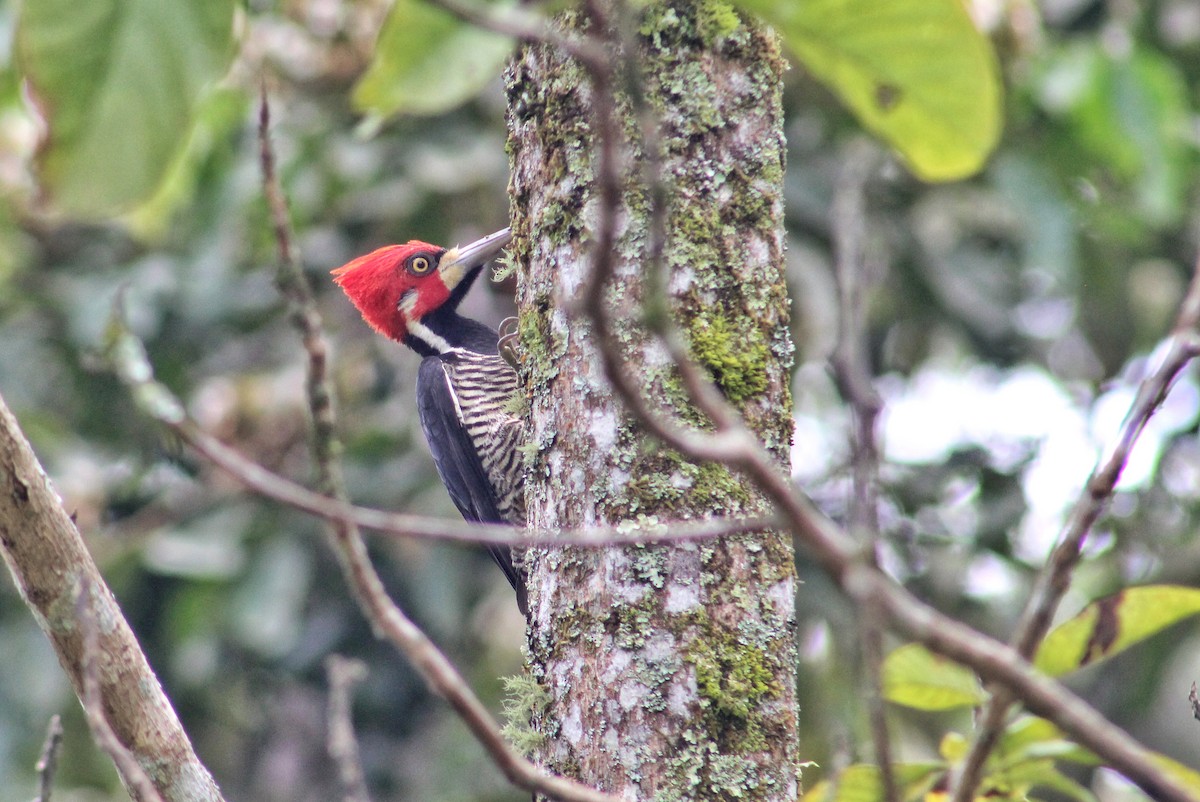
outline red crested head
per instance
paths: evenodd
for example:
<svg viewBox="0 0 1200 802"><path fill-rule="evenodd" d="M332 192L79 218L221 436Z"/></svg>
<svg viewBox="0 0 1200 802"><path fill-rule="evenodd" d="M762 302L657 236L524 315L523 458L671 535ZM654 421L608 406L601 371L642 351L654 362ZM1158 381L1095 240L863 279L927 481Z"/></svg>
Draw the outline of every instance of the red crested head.
<svg viewBox="0 0 1200 802"><path fill-rule="evenodd" d="M383 335L423 351L441 351L452 345L445 332L432 331L426 323L442 328L449 325L444 315L426 318L442 308L453 312L486 262L498 254L510 239L509 229L503 230L465 246L446 249L415 240L402 245L385 246L332 271L335 281L358 309L366 322Z"/></svg>
<svg viewBox="0 0 1200 802"><path fill-rule="evenodd" d="M446 250L426 243L414 240L402 245L391 245L380 248L331 271L335 281L360 312L365 321L381 334L397 341L404 341L410 320L418 320L444 303L449 298L450 290L438 266Z"/></svg>

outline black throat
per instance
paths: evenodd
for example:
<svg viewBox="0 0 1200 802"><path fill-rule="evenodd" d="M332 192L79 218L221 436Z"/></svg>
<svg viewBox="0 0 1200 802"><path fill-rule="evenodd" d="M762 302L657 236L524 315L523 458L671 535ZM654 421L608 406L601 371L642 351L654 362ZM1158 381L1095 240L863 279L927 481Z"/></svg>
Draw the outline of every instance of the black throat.
<svg viewBox="0 0 1200 802"><path fill-rule="evenodd" d="M420 330L414 331L411 325L404 340L405 344L422 356L433 356L445 352L447 348L462 349L483 354L498 354L498 333L483 323L461 315L454 309L445 306L425 316L420 322L425 330L433 334L434 338L427 339Z"/></svg>

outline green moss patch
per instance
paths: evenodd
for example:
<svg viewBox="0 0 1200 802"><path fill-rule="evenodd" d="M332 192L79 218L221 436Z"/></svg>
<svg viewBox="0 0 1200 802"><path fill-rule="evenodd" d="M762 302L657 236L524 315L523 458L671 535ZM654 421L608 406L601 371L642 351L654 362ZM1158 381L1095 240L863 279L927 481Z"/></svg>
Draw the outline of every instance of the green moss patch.
<svg viewBox="0 0 1200 802"><path fill-rule="evenodd" d="M731 319L719 314L697 316L690 321L688 330L694 358L711 372L714 380L731 402L737 403L764 392L767 387L767 363L770 355L768 346L761 333L751 322Z"/></svg>

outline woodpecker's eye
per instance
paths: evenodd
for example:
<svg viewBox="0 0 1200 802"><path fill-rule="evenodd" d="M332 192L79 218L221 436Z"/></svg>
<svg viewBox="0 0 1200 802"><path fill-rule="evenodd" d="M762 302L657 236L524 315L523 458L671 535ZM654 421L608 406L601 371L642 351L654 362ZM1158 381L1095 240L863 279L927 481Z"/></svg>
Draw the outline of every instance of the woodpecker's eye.
<svg viewBox="0 0 1200 802"><path fill-rule="evenodd" d="M408 271L415 275L422 275L428 273L433 266L433 262L429 256L425 255L416 255L409 258L406 266Z"/></svg>

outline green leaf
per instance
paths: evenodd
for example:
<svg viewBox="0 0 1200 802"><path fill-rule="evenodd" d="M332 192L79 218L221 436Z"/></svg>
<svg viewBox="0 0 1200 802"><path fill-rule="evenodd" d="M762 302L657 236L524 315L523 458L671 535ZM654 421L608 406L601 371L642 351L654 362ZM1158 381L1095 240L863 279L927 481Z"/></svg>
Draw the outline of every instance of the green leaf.
<svg viewBox="0 0 1200 802"><path fill-rule="evenodd" d="M1025 762L998 772L989 772L983 782L981 797L991 799L998 797L1004 797L1016 800L1028 799L1028 792L1035 787L1053 790L1066 797L1075 799L1081 802L1095 802L1095 796L1088 790L1060 772L1051 759Z"/></svg>
<svg viewBox="0 0 1200 802"><path fill-rule="evenodd" d="M1094 766L1098 761L1094 755L1065 737L1059 729L1049 721L1033 716L1025 715L1018 718L1006 728L1000 739L993 757L994 762L1001 767L1011 766L1027 761L1051 758Z"/></svg>
<svg viewBox="0 0 1200 802"><path fill-rule="evenodd" d="M1103 161L1115 174L1131 182L1138 209L1150 223L1161 225L1176 223L1186 208L1188 164L1191 153L1187 80L1176 63L1151 48L1140 45L1125 57L1114 58L1098 44L1076 43L1055 54L1043 67L1039 90L1041 106L1052 114L1062 116L1072 125L1074 136L1091 157Z"/></svg>
<svg viewBox="0 0 1200 802"><path fill-rule="evenodd" d="M961 0L809 0L797 3L772 0L737 0L741 6L759 14L779 31L785 43L814 75L829 86L856 115L864 126L894 146L918 177L931 181L955 180L977 172L994 147L1001 130L1001 89L996 58L989 42L974 25Z"/></svg>
<svg viewBox="0 0 1200 802"><path fill-rule="evenodd" d="M224 74L232 57L233 0L39 0L23 4L16 40L18 58L32 97L47 125L47 135L39 154L38 173L45 192L62 210L84 216L102 216L126 208L148 197L157 187L188 134L196 106L209 85Z"/></svg>
<svg viewBox="0 0 1200 802"><path fill-rule="evenodd" d="M805 802L883 802L882 783L877 766L866 764L855 764L845 768L837 777L819 782L800 798ZM906 800L917 799L924 795L945 770L945 765L940 763L915 763L911 764L894 764L893 770L901 791L901 797Z"/></svg>
<svg viewBox="0 0 1200 802"><path fill-rule="evenodd" d="M353 100L357 108L383 116L398 114L433 115L450 110L478 94L500 71L514 46L514 40L462 22L448 13L418 0L397 0L383 26L372 63L354 89Z"/></svg>
<svg viewBox="0 0 1200 802"><path fill-rule="evenodd" d="M196 111L194 124L189 134L154 193L124 218L131 231L145 241L163 237L177 210L193 198L204 175L204 169L229 138L245 125L248 98L242 90L230 88L219 88L207 95Z"/></svg>
<svg viewBox="0 0 1200 802"><path fill-rule="evenodd" d="M1034 662L1037 668L1051 676L1058 676L1110 657L1171 625L1200 612L1200 589L1174 586L1147 586L1128 589L1090 604L1076 616L1054 629L1041 644Z"/></svg>
<svg viewBox="0 0 1200 802"><path fill-rule="evenodd" d="M942 710L979 705L986 697L974 673L958 664L933 654L919 644L908 644L893 651L885 659L881 671L884 698L894 703L922 710Z"/></svg>
<svg viewBox="0 0 1200 802"><path fill-rule="evenodd" d="M1187 789L1194 798L1200 797L1200 773L1195 770L1161 754L1154 753L1151 758L1174 780Z"/></svg>

